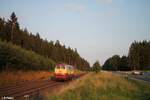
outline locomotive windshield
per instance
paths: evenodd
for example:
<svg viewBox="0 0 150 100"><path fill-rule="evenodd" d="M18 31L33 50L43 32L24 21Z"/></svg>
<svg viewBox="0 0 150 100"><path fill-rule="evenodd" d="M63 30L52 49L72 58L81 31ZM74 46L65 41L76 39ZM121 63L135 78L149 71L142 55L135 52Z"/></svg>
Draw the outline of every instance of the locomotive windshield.
<svg viewBox="0 0 150 100"><path fill-rule="evenodd" d="M56 68L59 69L65 69L65 66L61 64L59 65L57 65Z"/></svg>
<svg viewBox="0 0 150 100"><path fill-rule="evenodd" d="M61 66L56 66L57 69L61 68L59 67Z"/></svg>
<svg viewBox="0 0 150 100"><path fill-rule="evenodd" d="M65 67L63 66L59 67L62 69L65 69Z"/></svg>

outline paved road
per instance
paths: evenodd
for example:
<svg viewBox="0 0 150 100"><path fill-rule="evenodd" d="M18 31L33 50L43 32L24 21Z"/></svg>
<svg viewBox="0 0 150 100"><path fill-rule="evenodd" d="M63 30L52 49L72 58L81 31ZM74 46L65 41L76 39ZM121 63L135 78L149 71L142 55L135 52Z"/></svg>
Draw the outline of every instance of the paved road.
<svg viewBox="0 0 150 100"><path fill-rule="evenodd" d="M143 75L131 75L133 74L129 75L130 77L134 78L145 81L150 82L150 72L144 72Z"/></svg>
<svg viewBox="0 0 150 100"><path fill-rule="evenodd" d="M141 81L146 82L150 84L150 72L143 72L143 75L133 75L132 72L127 71L129 72L122 71L124 72L120 71L115 71L117 72L113 72L113 73L125 76L125 77L129 77L129 78Z"/></svg>

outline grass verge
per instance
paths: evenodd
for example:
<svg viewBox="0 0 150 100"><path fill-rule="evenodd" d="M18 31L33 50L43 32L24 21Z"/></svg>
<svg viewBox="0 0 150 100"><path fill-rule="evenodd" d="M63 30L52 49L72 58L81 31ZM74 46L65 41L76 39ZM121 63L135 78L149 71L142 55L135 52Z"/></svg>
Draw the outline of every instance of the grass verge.
<svg viewBox="0 0 150 100"><path fill-rule="evenodd" d="M72 82L68 85L63 87L52 94L49 94L49 95L45 97L45 99L50 100L150 100L150 85L145 85L136 81L135 81L118 76L108 72L102 72L98 73L90 73L82 77L82 78Z"/></svg>
<svg viewBox="0 0 150 100"><path fill-rule="evenodd" d="M44 71L25 71L27 72L23 71L10 71L12 72L6 71L4 71L0 73L0 86L8 85L9 84L21 82L35 80L45 79L50 78L48 77L53 75L53 73L52 72Z"/></svg>

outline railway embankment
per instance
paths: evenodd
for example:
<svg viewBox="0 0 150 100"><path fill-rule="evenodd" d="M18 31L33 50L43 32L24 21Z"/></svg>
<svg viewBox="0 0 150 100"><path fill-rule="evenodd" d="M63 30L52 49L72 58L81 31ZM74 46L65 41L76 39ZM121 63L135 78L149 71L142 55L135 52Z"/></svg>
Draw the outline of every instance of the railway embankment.
<svg viewBox="0 0 150 100"><path fill-rule="evenodd" d="M45 99L50 100L149 100L150 98L150 87L149 85L145 85L136 81L130 80L124 77L122 77L118 75L114 75L113 73L109 72L102 72L96 73L90 72L92 73L87 74L81 78L74 81L66 86L65 86L58 90L56 90L56 92L45 97Z"/></svg>

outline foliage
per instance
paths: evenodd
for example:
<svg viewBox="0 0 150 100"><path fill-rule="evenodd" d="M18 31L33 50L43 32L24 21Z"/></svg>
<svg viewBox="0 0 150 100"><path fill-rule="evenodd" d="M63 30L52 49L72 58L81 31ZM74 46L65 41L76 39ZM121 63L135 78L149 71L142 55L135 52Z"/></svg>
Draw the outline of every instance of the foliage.
<svg viewBox="0 0 150 100"><path fill-rule="evenodd" d="M27 30L26 28L21 30L18 22L17 17L14 12L13 12L8 20L9 21L5 21L5 19L0 18L0 37L2 41L5 41L10 42L16 45L20 46L25 49L33 51L47 58L49 58L56 62L57 63L61 62L76 66L78 69L83 70L87 70L91 67L90 66L87 60L83 59L78 53L76 49L73 49L69 47L65 47L65 45L63 45L57 40L56 42L52 41L48 41L41 38L39 34L40 33L36 33L35 35Z"/></svg>
<svg viewBox="0 0 150 100"><path fill-rule="evenodd" d="M0 68L1 72L3 70L15 70L13 69L20 70L50 70L50 69L52 70L55 64L55 62L48 58L46 58L32 51L29 51L25 50L18 46L16 46L11 43L4 42L0 41Z"/></svg>
<svg viewBox="0 0 150 100"><path fill-rule="evenodd" d="M141 42L138 42L134 41L131 45L129 49L129 56L128 54L129 58L129 66L131 66L131 69L134 70L149 70L150 68L150 41L145 41L145 40Z"/></svg>
<svg viewBox="0 0 150 100"><path fill-rule="evenodd" d="M125 70L123 71L132 70L150 70L150 41L149 41L143 40L145 41L139 42L134 41L131 45L129 49L129 52L128 57L124 56L123 55L121 59L119 56L120 55L115 55L112 57L106 60L103 66L103 69L106 70Z"/></svg>
<svg viewBox="0 0 150 100"><path fill-rule="evenodd" d="M106 60L103 66L103 69L106 70L111 70L115 71L120 70L130 70L130 68L128 68L128 64L127 57L126 56L122 56L121 59L119 55L115 55Z"/></svg>
<svg viewBox="0 0 150 100"><path fill-rule="evenodd" d="M60 89L59 87L59 91L57 90L52 94L51 94L45 98L48 100L149 100L150 98L150 86L140 83L136 82L123 78L119 76L113 75L112 73L106 72L102 72L97 74L95 73L89 73L88 75L84 76L80 79L73 82L66 86L65 86Z"/></svg>
<svg viewBox="0 0 150 100"><path fill-rule="evenodd" d="M128 71L132 69L129 67L128 61L128 57L124 56L122 56L120 60L120 64L119 69L121 71Z"/></svg>
<svg viewBox="0 0 150 100"><path fill-rule="evenodd" d="M92 69L92 70L96 72L96 73L100 71L101 67L99 61L97 61L93 64Z"/></svg>

